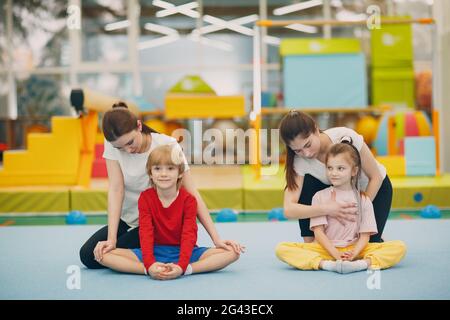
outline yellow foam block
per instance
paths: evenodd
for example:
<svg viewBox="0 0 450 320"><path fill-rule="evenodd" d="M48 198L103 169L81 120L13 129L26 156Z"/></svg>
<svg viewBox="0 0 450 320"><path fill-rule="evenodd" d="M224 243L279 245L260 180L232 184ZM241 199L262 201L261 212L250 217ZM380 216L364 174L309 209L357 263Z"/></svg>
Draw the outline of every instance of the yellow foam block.
<svg viewBox="0 0 450 320"><path fill-rule="evenodd" d="M56 184L75 184L77 181L80 158L80 153L82 141L81 126L80 119L69 117L52 117L52 133L33 133L28 136L28 150L22 151L6 151L4 154L4 168L0 172L0 186L29 185Z"/></svg>
<svg viewBox="0 0 450 320"><path fill-rule="evenodd" d="M244 195L244 209L250 211L270 210L270 209L283 206L283 190L285 186L284 170L284 166L280 166L277 170L270 175L262 175L258 178L253 170L251 166L241 166L244 187L243 191ZM263 167L262 172L266 171L269 167Z"/></svg>
<svg viewBox="0 0 450 320"><path fill-rule="evenodd" d="M22 153L5 153L4 164L4 170L0 172L19 173L29 172L51 174L52 172L59 173L68 173L73 174L78 171L79 153L72 152L72 150L66 150L66 153L45 154L41 152L35 152L25 151Z"/></svg>
<svg viewBox="0 0 450 320"><path fill-rule="evenodd" d="M225 96L203 95L194 95L170 94L165 97L165 115L167 119L184 119L207 118L228 118L244 116L246 114L245 109L245 100L244 96Z"/></svg>
<svg viewBox="0 0 450 320"><path fill-rule="evenodd" d="M26 150L9 150L4 152L3 167L3 171L0 171L0 173L6 171L10 172L15 170L15 168L26 168L29 162L29 160L30 156L28 151Z"/></svg>
<svg viewBox="0 0 450 320"><path fill-rule="evenodd" d="M50 186L57 185L75 185L77 182L77 176L73 174L59 174L55 172L51 172L42 174L37 174L34 172L27 172L14 174L7 172L0 172L0 187L13 186L35 186L46 185Z"/></svg>
<svg viewBox="0 0 450 320"><path fill-rule="evenodd" d="M423 209L424 206L431 204L443 208L448 208L450 204L448 197L450 190L450 175L445 175L445 174L438 177L430 176L426 177L422 176L410 177L412 176L398 177L393 177L391 180L395 195L392 201L392 208L413 209L418 208ZM422 197L422 201L417 201L416 196L419 192Z"/></svg>
<svg viewBox="0 0 450 320"><path fill-rule="evenodd" d="M386 168L388 176L405 176L406 174L406 162L404 157L402 156L379 156L375 158Z"/></svg>
<svg viewBox="0 0 450 320"><path fill-rule="evenodd" d="M47 214L50 212L66 212L70 210L70 196L68 188L45 187L37 189L38 187L13 187L9 188L0 188L0 213L30 213L43 212Z"/></svg>
<svg viewBox="0 0 450 320"><path fill-rule="evenodd" d="M54 134L44 133L31 133L27 135L27 150L33 150L33 149L37 151L42 150L48 148L48 146L54 146L57 142L54 137Z"/></svg>

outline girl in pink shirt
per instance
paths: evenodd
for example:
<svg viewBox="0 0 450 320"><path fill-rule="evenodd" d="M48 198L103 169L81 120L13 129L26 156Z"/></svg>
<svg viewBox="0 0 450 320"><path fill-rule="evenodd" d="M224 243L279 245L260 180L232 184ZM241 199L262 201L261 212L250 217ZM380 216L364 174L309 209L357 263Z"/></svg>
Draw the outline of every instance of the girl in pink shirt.
<svg viewBox="0 0 450 320"><path fill-rule="evenodd" d="M314 233L315 241L311 243L296 243L284 242L279 244L276 249L276 255L282 261L301 270L316 270L320 269L342 273L349 273L369 269L383 269L391 267L399 262L405 256L406 246L402 241L391 241L380 243L369 243L369 237L377 233L377 227L372 202L366 195L358 190L358 180L361 173L361 159L358 151L353 145L350 137L343 142L333 145L328 152L325 159L327 175L333 186L315 193L311 204L321 204L333 201L357 203L358 213L355 221L347 221L343 223L332 216L320 216L310 219L310 228Z"/></svg>

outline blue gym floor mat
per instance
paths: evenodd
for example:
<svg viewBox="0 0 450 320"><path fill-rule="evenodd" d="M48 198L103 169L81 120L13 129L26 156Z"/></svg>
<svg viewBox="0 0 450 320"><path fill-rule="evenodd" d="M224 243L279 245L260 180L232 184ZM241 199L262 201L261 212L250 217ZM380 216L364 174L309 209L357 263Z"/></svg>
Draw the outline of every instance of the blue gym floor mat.
<svg viewBox="0 0 450 320"><path fill-rule="evenodd" d="M246 245L247 251L237 262L219 272L189 276L170 281L156 281L144 276L120 274L110 270L89 270L82 266L77 253L83 242L101 226L28 226L0 228L0 299L153 299L170 300L201 299L296 299L450 299L450 289L448 274L450 270L450 220L389 220L384 233L385 240L399 239L406 242L408 249L406 256L398 265L377 275L365 272L343 275L322 271L297 271L275 258L274 249L277 243L284 241L300 241L299 231L297 222L256 222L215 224L224 239L235 239ZM67 283L74 285L71 271L80 267L80 289L68 289ZM211 243L203 228L199 226L199 245L210 247Z"/></svg>

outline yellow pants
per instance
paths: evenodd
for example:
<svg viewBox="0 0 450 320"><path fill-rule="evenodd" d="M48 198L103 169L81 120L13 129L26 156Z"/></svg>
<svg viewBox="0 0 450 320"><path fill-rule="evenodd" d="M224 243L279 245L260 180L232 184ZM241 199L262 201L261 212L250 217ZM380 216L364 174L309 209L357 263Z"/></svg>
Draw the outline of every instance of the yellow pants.
<svg viewBox="0 0 450 320"><path fill-rule="evenodd" d="M296 268L303 270L318 270L321 260L336 260L318 243L308 243L282 242L277 245L276 250L276 256L282 261ZM371 264L370 268L375 269L385 269L391 267L400 262L406 252L406 245L401 241L396 240L382 243L368 243L355 260L364 259L371 259ZM344 248L336 248L341 252L352 250L355 245L351 245Z"/></svg>

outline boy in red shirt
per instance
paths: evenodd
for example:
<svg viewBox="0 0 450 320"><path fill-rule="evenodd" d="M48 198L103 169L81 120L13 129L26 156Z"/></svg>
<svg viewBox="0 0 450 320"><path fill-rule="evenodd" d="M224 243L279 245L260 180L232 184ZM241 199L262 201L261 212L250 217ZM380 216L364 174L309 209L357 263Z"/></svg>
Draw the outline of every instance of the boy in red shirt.
<svg viewBox="0 0 450 320"><path fill-rule="evenodd" d="M183 188L180 188L184 165L182 156L170 145L164 145L153 150L150 154L147 164L147 171L154 186L141 193L138 203L139 213L139 232L141 249L115 249L104 255L99 263L114 270L121 272L151 275L152 279L165 280L174 279L184 274L207 272L222 269L238 259L239 255L232 250L228 251L223 249L200 247L196 247L197 235L197 225L196 221L197 209L196 199Z"/></svg>

